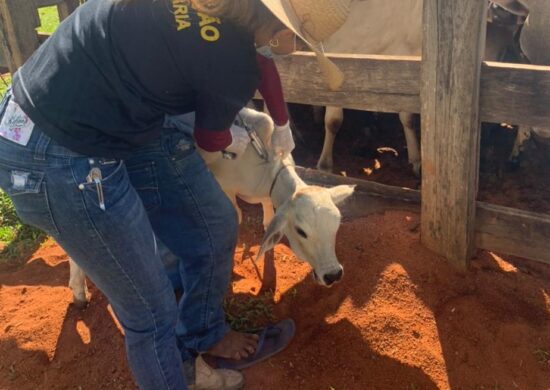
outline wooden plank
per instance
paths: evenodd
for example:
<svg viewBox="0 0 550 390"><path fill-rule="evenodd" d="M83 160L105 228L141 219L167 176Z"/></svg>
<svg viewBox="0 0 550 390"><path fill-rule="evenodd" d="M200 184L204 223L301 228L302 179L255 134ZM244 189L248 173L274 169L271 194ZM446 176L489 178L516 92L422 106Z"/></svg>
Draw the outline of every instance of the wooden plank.
<svg viewBox="0 0 550 390"><path fill-rule="evenodd" d="M34 5L31 1L12 0L0 0L0 23L2 31L0 39L3 52L8 64L10 70L13 74L36 49L39 45L37 35L35 30L36 26L36 9Z"/></svg>
<svg viewBox="0 0 550 390"><path fill-rule="evenodd" d="M550 67L546 66L523 65L519 64L506 64L494 62L487 62L483 65L481 84L481 119L486 122L518 124L532 126L543 126L548 127L550 123Z"/></svg>
<svg viewBox="0 0 550 390"><path fill-rule="evenodd" d="M493 205L477 201L476 206L475 243L478 248L504 254L513 255L550 264L550 214L541 214ZM369 181L330 174L312 169L297 167L295 171L309 184L327 187L345 184L357 186L354 195L339 207L344 217L351 219L362 217L388 210L401 210L420 213L420 192L412 189L389 186Z"/></svg>
<svg viewBox="0 0 550 390"><path fill-rule="evenodd" d="M550 216L479 202L477 202L476 233L476 246L480 248L545 262L550 264Z"/></svg>
<svg viewBox="0 0 550 390"><path fill-rule="evenodd" d="M58 5L58 9L59 19L61 21L68 17L71 13L75 11L76 9L80 4L80 0L64 0Z"/></svg>
<svg viewBox="0 0 550 390"><path fill-rule="evenodd" d="M458 0L424 0L423 52L421 100L422 135L421 139L422 159L422 193L421 238L424 245L445 257L459 269L466 269L475 249L475 206L478 182L480 129L479 110L479 91L482 56L484 52L486 21L485 17L487 5L485 1Z"/></svg>
<svg viewBox="0 0 550 390"><path fill-rule="evenodd" d="M344 73L346 78L341 90L337 92L328 91L325 83L320 75L317 63L312 53L299 53L282 59L277 59L277 63L284 86L285 98L288 102L293 102L317 105L332 105L358 109L385 112L419 112L420 104L419 96L420 82L420 57L396 57L368 55L330 55L331 59L337 64Z"/></svg>
<svg viewBox="0 0 550 390"><path fill-rule="evenodd" d="M57 5L64 2L64 0L31 0L33 1L36 8L39 8L52 6Z"/></svg>
<svg viewBox="0 0 550 390"><path fill-rule="evenodd" d="M289 102L319 105L331 105L370 111L391 112L420 112L420 57L404 57L365 55L329 55L343 71L347 78L340 92L328 92L318 71L316 61L313 55L301 52L276 61L282 77L286 98ZM492 62L483 62L481 76L480 115L483 122L505 123L547 127L550 122L550 112L547 108L550 104L550 67Z"/></svg>
<svg viewBox="0 0 550 390"><path fill-rule="evenodd" d="M302 179L308 183L325 187L344 184L356 186L354 195L339 207L342 213L345 218L355 218L381 212L392 209L418 212L420 203L420 192L415 190L390 186L370 181L334 175L319 170L296 167L296 171Z"/></svg>

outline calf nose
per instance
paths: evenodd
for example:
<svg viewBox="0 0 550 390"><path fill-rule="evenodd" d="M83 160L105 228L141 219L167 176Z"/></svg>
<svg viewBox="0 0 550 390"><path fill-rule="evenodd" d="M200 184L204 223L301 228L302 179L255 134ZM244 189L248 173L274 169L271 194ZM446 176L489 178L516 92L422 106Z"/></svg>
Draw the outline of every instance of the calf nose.
<svg viewBox="0 0 550 390"><path fill-rule="evenodd" d="M323 278L327 286L329 286L338 281L342 278L343 272L342 268L341 270L340 268L339 270L333 273L327 274L325 274Z"/></svg>

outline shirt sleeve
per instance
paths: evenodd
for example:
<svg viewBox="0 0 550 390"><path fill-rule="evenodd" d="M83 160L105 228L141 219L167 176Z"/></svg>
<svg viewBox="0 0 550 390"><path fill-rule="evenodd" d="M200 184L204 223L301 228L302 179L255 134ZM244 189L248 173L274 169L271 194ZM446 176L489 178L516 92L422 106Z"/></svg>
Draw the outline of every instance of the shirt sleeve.
<svg viewBox="0 0 550 390"><path fill-rule="evenodd" d="M289 120L289 118L283 92L279 73L273 60L258 54L257 57L257 61L261 76L261 80L258 89L264 100L271 116L277 126L281 126L286 124Z"/></svg>
<svg viewBox="0 0 550 390"><path fill-rule="evenodd" d="M199 92L197 99L196 116L194 135L198 146L207 151L212 152L220 151L231 145L232 139L229 129L238 112L244 105L242 101L236 97L233 98L208 91Z"/></svg>
<svg viewBox="0 0 550 390"><path fill-rule="evenodd" d="M253 58L250 64L239 64L231 66L228 61L220 63L219 67L208 72L208 79L203 82L196 95L196 106L195 139L198 145L205 150L213 152L222 150L231 144L232 138L229 130L234 121L237 114L250 100L253 96L258 84L259 75Z"/></svg>

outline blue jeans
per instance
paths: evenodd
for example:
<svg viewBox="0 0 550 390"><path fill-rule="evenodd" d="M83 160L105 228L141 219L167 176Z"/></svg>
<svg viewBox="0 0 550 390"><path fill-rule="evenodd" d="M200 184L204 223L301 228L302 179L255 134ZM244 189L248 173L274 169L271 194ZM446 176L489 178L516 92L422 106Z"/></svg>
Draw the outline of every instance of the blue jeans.
<svg viewBox="0 0 550 390"><path fill-rule="evenodd" d="M0 137L0 187L10 196L22 221L43 230L56 240L108 298L124 330L128 360L138 386L143 389L186 389L181 360L191 361L188 348L198 350L219 340L226 331L221 303L230 278L232 255L236 239L236 219L233 210L229 211L229 202L194 150L190 141L174 131L167 131L157 143L137 151L128 163L78 154L56 143L35 126L31 138L25 147ZM190 312L180 313L160 255L155 234L181 259L178 264L185 293L179 308ZM105 211L101 208L97 185L87 181L91 168L100 169ZM2 117L9 97L9 92L0 106ZM225 256L217 257L217 248L226 251ZM209 227L209 218L213 218L214 232ZM178 332L181 337L176 337L176 325L179 321ZM225 232L218 227L224 224Z"/></svg>
<svg viewBox="0 0 550 390"><path fill-rule="evenodd" d="M175 288L182 288L184 292L179 304L176 332L185 360L187 351L204 352L220 341L228 330L223 309L223 300L231 280L234 252L237 240L238 221L235 209L195 149L193 140L189 135L172 128L167 128L160 139L136 151L126 162L131 182L141 198L156 236L170 252L163 259L170 270L170 278Z"/></svg>

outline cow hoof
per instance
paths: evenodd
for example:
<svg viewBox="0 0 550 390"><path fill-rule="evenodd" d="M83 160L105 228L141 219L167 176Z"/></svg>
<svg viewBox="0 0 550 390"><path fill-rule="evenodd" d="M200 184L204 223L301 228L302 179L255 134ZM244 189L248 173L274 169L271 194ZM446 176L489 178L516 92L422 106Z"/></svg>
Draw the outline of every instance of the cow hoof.
<svg viewBox="0 0 550 390"><path fill-rule="evenodd" d="M332 173L333 171L333 164L326 163L322 162L319 162L317 165L317 169L328 173Z"/></svg>
<svg viewBox="0 0 550 390"><path fill-rule="evenodd" d="M421 163L419 162L413 162L412 165L412 169L414 174L417 178L421 177Z"/></svg>
<svg viewBox="0 0 550 390"><path fill-rule="evenodd" d="M86 309L89 303L87 300L83 300L75 298L73 298L73 306L77 308L78 309Z"/></svg>

